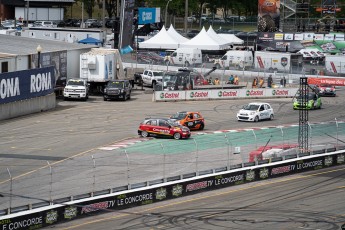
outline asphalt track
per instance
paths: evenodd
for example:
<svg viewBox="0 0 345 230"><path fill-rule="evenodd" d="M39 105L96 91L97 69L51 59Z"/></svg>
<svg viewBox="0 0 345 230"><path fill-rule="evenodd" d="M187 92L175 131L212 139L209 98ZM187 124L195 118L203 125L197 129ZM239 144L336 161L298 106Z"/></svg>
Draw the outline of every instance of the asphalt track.
<svg viewBox="0 0 345 230"><path fill-rule="evenodd" d="M293 111L291 98L264 100L273 106L277 117L272 121L255 123L239 122L235 119L236 112L250 100L189 101L155 103L151 101L153 95L138 90L133 93L131 100L126 102L105 102L99 97L91 97L88 102L70 101L58 101L58 107L54 110L4 121L0 122L1 129L0 138L1 147L0 154L0 181L1 191L4 196L0 203L1 209L9 207L10 201L15 208L19 195L24 194L26 202L33 203L48 199L75 194L80 194L80 189L85 193L94 190L93 178L96 174L93 167L92 156L98 154L109 157L118 162L114 165L108 165L100 170L110 175L115 174L114 168L123 172L116 176L121 179L126 178L126 160L124 156L120 159L110 151L101 150L105 147L115 145L131 138L138 138L137 133L138 124L147 116L166 117L180 110L191 110L200 111L206 118L206 127L205 132L214 132L220 130L246 129L257 127L275 126L298 123L298 111ZM344 104L344 91L340 90L337 98L323 98L323 109L309 112L309 122L322 122L345 119ZM141 170L150 170L162 163L162 159L152 158L150 164L131 168L132 172L131 178L142 182L142 178L134 176L139 174L146 175ZM97 189L110 188L109 180L101 180L97 179ZM49 165L52 169L52 181L42 180L42 174L49 177ZM170 140L163 140L175 145L189 142ZM44 187L48 192L51 187L53 193L37 191L38 186ZM168 172L174 176L179 173L180 168L175 168ZM10 175L13 181L12 200L10 198ZM77 185L77 183L88 183L86 187ZM201 136L199 138L207 138L202 143L206 142L210 136ZM147 143L152 143L158 140L153 140ZM205 164L211 163L204 160ZM144 157L138 153L138 157ZM132 151L129 147L127 151ZM189 169L193 169L189 164Z"/></svg>
<svg viewBox="0 0 345 230"><path fill-rule="evenodd" d="M345 167L341 166L275 179L267 180L199 194L177 199L119 211L107 211L102 215L92 216L50 227L56 229L73 229L77 230L110 229L118 230L133 229L151 230L158 229L166 229L215 230L224 229L247 230L252 229L317 230L339 230L345 223L345 206L344 202L345 192Z"/></svg>

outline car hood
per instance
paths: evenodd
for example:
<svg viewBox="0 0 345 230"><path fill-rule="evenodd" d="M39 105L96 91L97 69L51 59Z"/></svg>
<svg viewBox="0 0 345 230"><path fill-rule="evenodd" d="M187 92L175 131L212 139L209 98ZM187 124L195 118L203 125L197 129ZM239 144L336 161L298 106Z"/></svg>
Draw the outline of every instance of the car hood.
<svg viewBox="0 0 345 230"><path fill-rule="evenodd" d="M65 88L70 89L83 89L87 88L85 86L81 86L77 85L79 86L75 85L66 85Z"/></svg>

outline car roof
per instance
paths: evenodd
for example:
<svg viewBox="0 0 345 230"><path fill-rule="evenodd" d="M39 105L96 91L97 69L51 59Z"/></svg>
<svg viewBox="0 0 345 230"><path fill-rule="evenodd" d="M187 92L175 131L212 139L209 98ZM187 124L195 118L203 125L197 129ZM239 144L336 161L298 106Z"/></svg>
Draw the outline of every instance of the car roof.
<svg viewBox="0 0 345 230"><path fill-rule="evenodd" d="M269 106L269 103L261 102L252 102L247 104L255 105L259 105L268 104Z"/></svg>

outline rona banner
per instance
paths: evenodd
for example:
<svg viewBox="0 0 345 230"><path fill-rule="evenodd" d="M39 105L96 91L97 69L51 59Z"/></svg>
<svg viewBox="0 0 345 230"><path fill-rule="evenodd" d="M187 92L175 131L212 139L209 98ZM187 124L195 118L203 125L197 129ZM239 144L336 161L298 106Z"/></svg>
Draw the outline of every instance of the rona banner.
<svg viewBox="0 0 345 230"><path fill-rule="evenodd" d="M0 104L8 103L17 101L24 100L36 97L43 96L50 94L54 92L55 81L55 77L54 66L28 70L4 73L0 73Z"/></svg>

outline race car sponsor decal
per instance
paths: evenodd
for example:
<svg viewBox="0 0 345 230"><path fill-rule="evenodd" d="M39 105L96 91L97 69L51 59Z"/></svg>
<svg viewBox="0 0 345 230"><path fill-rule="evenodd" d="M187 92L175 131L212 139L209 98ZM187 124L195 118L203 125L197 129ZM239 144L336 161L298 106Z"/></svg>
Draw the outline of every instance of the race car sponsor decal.
<svg viewBox="0 0 345 230"><path fill-rule="evenodd" d="M170 133L170 130L166 130L162 129L153 128L153 131L156 132L169 133Z"/></svg>

